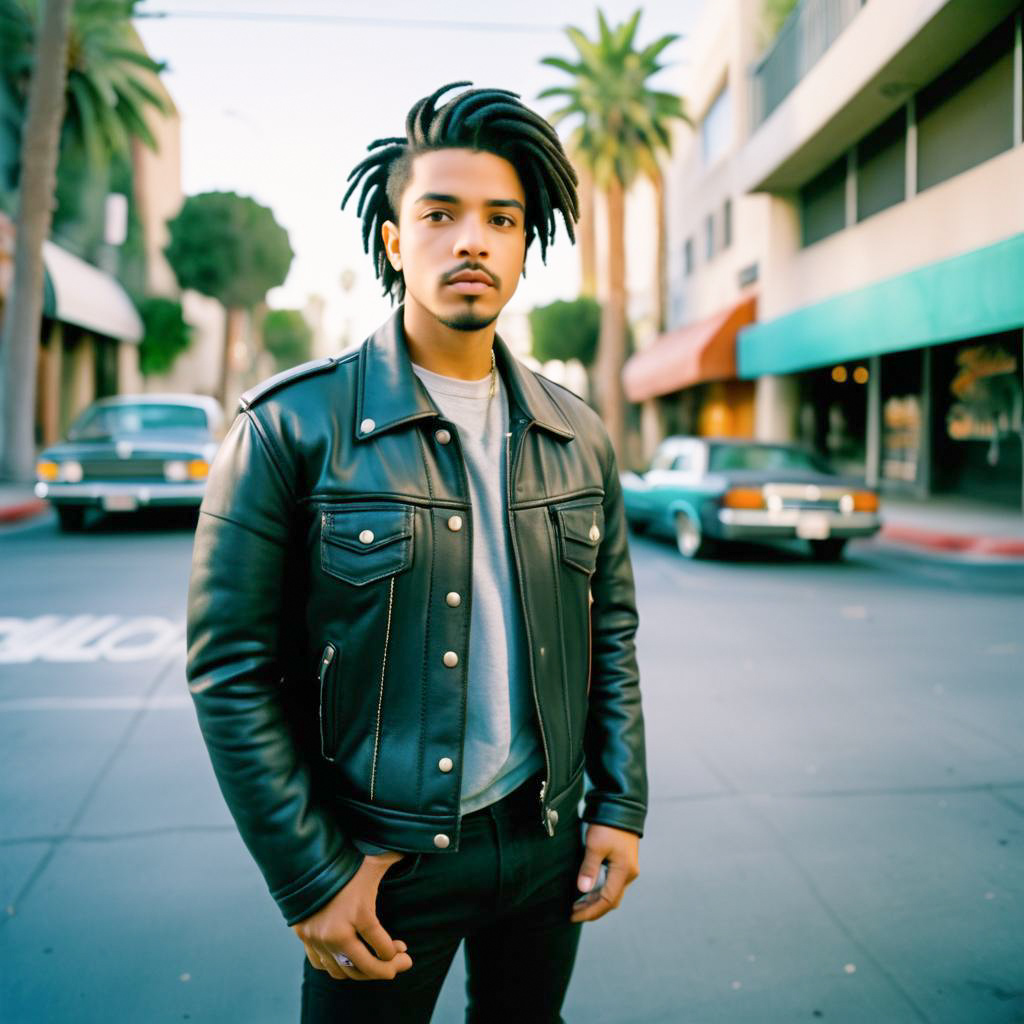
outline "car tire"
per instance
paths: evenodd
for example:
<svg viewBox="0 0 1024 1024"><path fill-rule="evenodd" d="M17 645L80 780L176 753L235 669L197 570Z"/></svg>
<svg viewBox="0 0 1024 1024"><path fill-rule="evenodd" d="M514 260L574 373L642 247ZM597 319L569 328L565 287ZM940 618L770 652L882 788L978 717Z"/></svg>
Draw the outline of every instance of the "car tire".
<svg viewBox="0 0 1024 1024"><path fill-rule="evenodd" d="M826 539L809 541L812 556L816 562L836 562L842 560L847 541L843 538L830 538Z"/></svg>
<svg viewBox="0 0 1024 1024"><path fill-rule="evenodd" d="M61 504L56 506L59 529L64 532L79 532L84 528L85 522L86 507L82 505Z"/></svg>
<svg viewBox="0 0 1024 1024"><path fill-rule="evenodd" d="M683 557L692 560L708 557L712 550L712 544L705 536L700 526L699 522L685 512L677 512L675 518L675 532L677 548Z"/></svg>

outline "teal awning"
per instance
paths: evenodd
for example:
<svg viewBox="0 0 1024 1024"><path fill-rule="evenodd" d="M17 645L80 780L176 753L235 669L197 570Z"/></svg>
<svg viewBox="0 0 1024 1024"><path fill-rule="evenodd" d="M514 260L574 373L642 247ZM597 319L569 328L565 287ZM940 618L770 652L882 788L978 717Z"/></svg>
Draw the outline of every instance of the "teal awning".
<svg viewBox="0 0 1024 1024"><path fill-rule="evenodd" d="M934 345L1024 327L1024 232L1001 242L894 277L743 330L736 345L739 376L748 379L767 374L783 374L891 352Z"/></svg>

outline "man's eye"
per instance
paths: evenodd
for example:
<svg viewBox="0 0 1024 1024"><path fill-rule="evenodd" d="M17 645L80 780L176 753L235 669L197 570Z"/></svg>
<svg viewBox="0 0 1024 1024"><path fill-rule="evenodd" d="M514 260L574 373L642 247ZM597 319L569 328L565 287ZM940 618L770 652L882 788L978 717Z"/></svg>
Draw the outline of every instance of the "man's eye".
<svg viewBox="0 0 1024 1024"><path fill-rule="evenodd" d="M426 219L436 223L448 216L447 211L436 210L427 212Z"/></svg>
<svg viewBox="0 0 1024 1024"><path fill-rule="evenodd" d="M514 226L515 222L512 218L506 215L499 215L494 216L493 221L498 222L498 226L505 227Z"/></svg>

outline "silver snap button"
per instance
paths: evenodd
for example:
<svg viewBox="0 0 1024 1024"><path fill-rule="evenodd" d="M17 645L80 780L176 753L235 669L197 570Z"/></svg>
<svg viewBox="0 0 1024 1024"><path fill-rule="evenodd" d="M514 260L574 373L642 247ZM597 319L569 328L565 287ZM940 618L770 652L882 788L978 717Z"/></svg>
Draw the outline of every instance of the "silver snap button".
<svg viewBox="0 0 1024 1024"><path fill-rule="evenodd" d="M601 534L599 528L594 524L589 531L589 538L592 542L596 543L600 538Z"/></svg>
<svg viewBox="0 0 1024 1024"><path fill-rule="evenodd" d="M547 819L552 829L557 825L559 816L557 811L553 809L549 809L547 813Z"/></svg>
<svg viewBox="0 0 1024 1024"><path fill-rule="evenodd" d="M456 592L449 592L445 598L447 605L454 608L460 606L461 602L461 595Z"/></svg>
<svg viewBox="0 0 1024 1024"><path fill-rule="evenodd" d="M450 844L450 840L448 836L444 834L436 834L433 841L435 846L439 849L446 849Z"/></svg>
<svg viewBox="0 0 1024 1024"><path fill-rule="evenodd" d="M443 445L447 445L451 440L451 433L446 429L437 429L434 436L437 442Z"/></svg>
<svg viewBox="0 0 1024 1024"><path fill-rule="evenodd" d="M369 544L373 542L374 538L374 533L370 530L367 529L360 532L359 539L363 544Z"/></svg>
<svg viewBox="0 0 1024 1024"><path fill-rule="evenodd" d="M463 523L462 517L457 515L452 515L448 520L447 524L449 529L454 532L458 532L462 529Z"/></svg>
<svg viewBox="0 0 1024 1024"><path fill-rule="evenodd" d="M366 418L360 422L360 432L364 434L369 434L375 429L376 425L375 421L371 418Z"/></svg>
<svg viewBox="0 0 1024 1024"><path fill-rule="evenodd" d="M444 757L439 760L438 765L440 771L444 773L448 773L452 771L453 767L453 763L452 758Z"/></svg>
<svg viewBox="0 0 1024 1024"><path fill-rule="evenodd" d="M453 651L446 651L443 656L443 662L446 667L452 668L457 666L459 661L457 653Z"/></svg>

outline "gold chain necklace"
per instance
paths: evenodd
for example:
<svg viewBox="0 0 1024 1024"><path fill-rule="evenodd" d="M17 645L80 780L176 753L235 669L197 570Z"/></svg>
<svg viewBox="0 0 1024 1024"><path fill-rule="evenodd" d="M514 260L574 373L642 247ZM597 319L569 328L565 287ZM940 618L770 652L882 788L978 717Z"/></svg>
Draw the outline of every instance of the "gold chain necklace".
<svg viewBox="0 0 1024 1024"><path fill-rule="evenodd" d="M496 362L493 347L491 353L490 383L488 397L493 398L496 392L497 384L497 379Z"/></svg>

